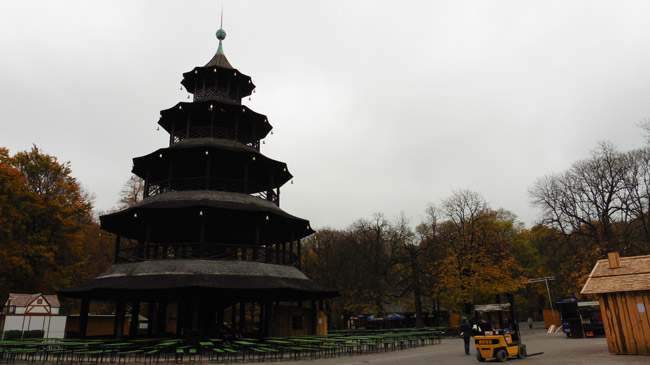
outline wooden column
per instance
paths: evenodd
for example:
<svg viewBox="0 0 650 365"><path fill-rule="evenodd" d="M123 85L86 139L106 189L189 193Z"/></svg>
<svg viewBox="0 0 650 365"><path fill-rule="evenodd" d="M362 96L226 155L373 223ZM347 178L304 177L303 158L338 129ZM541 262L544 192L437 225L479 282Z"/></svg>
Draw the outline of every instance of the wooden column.
<svg viewBox="0 0 650 365"><path fill-rule="evenodd" d="M284 242L281 243L282 253L282 263L285 264L287 263L287 258L286 243Z"/></svg>
<svg viewBox="0 0 650 365"><path fill-rule="evenodd" d="M79 335L81 339L86 338L88 320L89 306L89 298L85 297L84 296L81 300L80 314L79 323Z"/></svg>
<svg viewBox="0 0 650 365"><path fill-rule="evenodd" d="M256 125L254 122L252 125L252 139L257 141L257 149L259 152L259 138L257 136L256 129Z"/></svg>
<svg viewBox="0 0 650 365"><path fill-rule="evenodd" d="M196 258L200 258L203 257L203 253L206 242L206 223L205 216L206 212L202 212L204 213L200 216L200 242L198 256L197 254L193 252L193 256Z"/></svg>
<svg viewBox="0 0 650 365"><path fill-rule="evenodd" d="M244 331L245 327L245 302L243 301L240 302L239 317L239 330L241 334Z"/></svg>
<svg viewBox="0 0 650 365"><path fill-rule="evenodd" d="M118 253L119 255L121 236L118 234L117 233L115 240L114 259L114 263L118 263Z"/></svg>
<svg viewBox="0 0 650 365"><path fill-rule="evenodd" d="M132 304L131 315L131 319L129 331L129 336L132 338L137 338L138 334L139 323L140 307L140 302L138 301L132 301L131 306Z"/></svg>
<svg viewBox="0 0 650 365"><path fill-rule="evenodd" d="M220 302L217 308L216 321L219 329L223 327L225 310L224 306L222 302Z"/></svg>
<svg viewBox="0 0 650 365"><path fill-rule="evenodd" d="M236 307L237 307L236 303L233 303L231 309L231 326L232 331L235 331L236 327L235 328L236 320L236 314L237 310Z"/></svg>
<svg viewBox="0 0 650 365"><path fill-rule="evenodd" d="M297 253L298 257L297 260L298 268L300 271L301 267L301 242L302 241L298 240L297 245Z"/></svg>
<svg viewBox="0 0 650 365"><path fill-rule="evenodd" d="M210 329L213 328L216 322L216 307L209 304L216 302L215 298L211 295L205 297L202 304L203 308L202 309L202 316L205 318L201 320L202 324L201 328L202 330L202 335L207 334Z"/></svg>
<svg viewBox="0 0 650 365"><path fill-rule="evenodd" d="M235 117L235 135L234 137L235 141L238 141L239 128L239 115L238 113Z"/></svg>
<svg viewBox="0 0 650 365"><path fill-rule="evenodd" d="M124 328L125 310L125 300L119 297L116 301L116 311L114 327L114 335L116 339L122 339L123 337Z"/></svg>
<svg viewBox="0 0 650 365"><path fill-rule="evenodd" d="M155 321L154 319L155 313L155 303L153 302L149 302L148 305L148 316L147 331L147 335L150 336L153 334L153 330Z"/></svg>
<svg viewBox="0 0 650 365"><path fill-rule="evenodd" d="M150 184L150 176L149 169L148 167L145 175L143 193L143 199L148 197L149 196Z"/></svg>
<svg viewBox="0 0 650 365"><path fill-rule="evenodd" d="M187 115L186 126L186 138L189 138L190 136L190 121L191 119L189 111Z"/></svg>
<svg viewBox="0 0 650 365"><path fill-rule="evenodd" d="M247 193L248 191L248 177L249 161L245 161L247 162L244 164L243 189L242 193Z"/></svg>
<svg viewBox="0 0 650 365"><path fill-rule="evenodd" d="M210 137L214 138L214 129L215 115L215 111L211 109L210 129Z"/></svg>
<svg viewBox="0 0 650 365"><path fill-rule="evenodd" d="M273 175L271 172L269 179L269 185L267 191L267 201L272 201L273 195L273 184L274 178L273 180Z"/></svg>
<svg viewBox="0 0 650 365"><path fill-rule="evenodd" d="M316 335L317 333L318 322L317 317L318 319L317 313L318 313L317 309L316 302L315 300L311 300L311 313L312 331L312 335Z"/></svg>
<svg viewBox="0 0 650 365"><path fill-rule="evenodd" d="M146 230L145 235L144 251L144 255L143 255L145 259L149 259L151 255L151 236L152 232L151 223L152 218L148 216L145 229ZM157 257L157 253L153 255L155 256L153 257Z"/></svg>
<svg viewBox="0 0 650 365"><path fill-rule="evenodd" d="M266 336L270 336L272 334L273 312L273 302L270 300L266 300L265 307L264 328L264 332Z"/></svg>
<svg viewBox="0 0 650 365"><path fill-rule="evenodd" d="M184 302L180 300L179 300L177 304L177 316L176 331L176 335L179 336L182 334L183 322L184 318L183 317L183 312Z"/></svg>
<svg viewBox="0 0 650 365"><path fill-rule="evenodd" d="M265 327L265 310L266 310L265 306L265 302L259 302L260 308L260 330L263 336L264 335L265 337L265 330L264 325Z"/></svg>
<svg viewBox="0 0 650 365"><path fill-rule="evenodd" d="M255 318L256 302L255 303L254 301L249 303L250 308L251 318L250 325L251 323L251 329L254 329Z"/></svg>
<svg viewBox="0 0 650 365"><path fill-rule="evenodd" d="M192 325L191 327L193 331L195 331L199 330L199 326L200 306L200 302L198 297L194 297L192 300Z"/></svg>
<svg viewBox="0 0 650 365"><path fill-rule="evenodd" d="M289 241L289 246L290 260L292 265L295 265L295 258L296 256L294 252L294 244L293 233L292 236L290 243Z"/></svg>
<svg viewBox="0 0 650 365"><path fill-rule="evenodd" d="M158 307L156 319L157 324L156 328L158 334L164 334L166 329L167 302L163 300L158 303Z"/></svg>
<svg viewBox="0 0 650 365"><path fill-rule="evenodd" d="M256 261L259 259L260 236L260 225L259 221L256 222L255 231L255 238L253 254L253 260Z"/></svg>
<svg viewBox="0 0 650 365"><path fill-rule="evenodd" d="M168 178L167 187L168 191L171 191L172 186L173 170L173 163L170 159L168 169Z"/></svg>
<svg viewBox="0 0 650 365"><path fill-rule="evenodd" d="M205 190L209 190L210 188L210 181L211 167L211 163L209 155L206 155L205 177L205 183L204 188ZM208 153L207 149L206 152L207 153Z"/></svg>

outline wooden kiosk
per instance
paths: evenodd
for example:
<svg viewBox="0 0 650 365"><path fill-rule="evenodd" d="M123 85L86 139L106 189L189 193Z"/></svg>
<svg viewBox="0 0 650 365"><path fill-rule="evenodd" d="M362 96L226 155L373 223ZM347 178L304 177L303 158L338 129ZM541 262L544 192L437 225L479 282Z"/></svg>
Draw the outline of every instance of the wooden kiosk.
<svg viewBox="0 0 650 365"><path fill-rule="evenodd" d="M598 294L609 351L613 354L650 354L650 255L646 256L626 257L620 258L617 252L608 254L608 258L597 262L581 292L583 294Z"/></svg>

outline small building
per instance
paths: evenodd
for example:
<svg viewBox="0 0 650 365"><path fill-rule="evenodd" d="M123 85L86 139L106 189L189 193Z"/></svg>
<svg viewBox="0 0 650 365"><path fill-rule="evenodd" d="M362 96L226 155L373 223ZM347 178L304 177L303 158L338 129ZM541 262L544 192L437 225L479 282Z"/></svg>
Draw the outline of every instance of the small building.
<svg viewBox="0 0 650 365"><path fill-rule="evenodd" d="M0 327L1 337L4 338L7 331L21 331L21 338L25 332L32 331L43 331L43 337L48 338L63 338L65 332L66 316L59 314L60 304L56 295L32 294L22 294L10 293L8 298L3 307L0 317Z"/></svg>
<svg viewBox="0 0 650 365"><path fill-rule="evenodd" d="M606 259L597 262L582 290L581 294L598 294L609 351L613 354L650 354L650 316L648 312L650 308L650 255L619 258L618 253L610 253Z"/></svg>

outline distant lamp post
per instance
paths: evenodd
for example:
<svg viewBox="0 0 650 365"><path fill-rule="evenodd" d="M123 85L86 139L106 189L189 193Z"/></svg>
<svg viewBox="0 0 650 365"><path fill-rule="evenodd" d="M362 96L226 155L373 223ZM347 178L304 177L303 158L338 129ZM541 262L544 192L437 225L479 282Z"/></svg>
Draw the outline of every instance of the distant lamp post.
<svg viewBox="0 0 650 365"><path fill-rule="evenodd" d="M555 280L555 276L548 276L546 277L537 278L529 279L528 282L530 283L545 282L549 299L549 304L550 304L553 321L553 326L556 323L555 318L550 291L548 281Z"/></svg>

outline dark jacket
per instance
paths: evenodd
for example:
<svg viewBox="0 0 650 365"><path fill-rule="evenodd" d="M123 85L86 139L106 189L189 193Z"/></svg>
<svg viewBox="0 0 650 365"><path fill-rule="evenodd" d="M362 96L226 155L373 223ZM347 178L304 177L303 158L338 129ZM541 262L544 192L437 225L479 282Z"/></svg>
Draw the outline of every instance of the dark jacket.
<svg viewBox="0 0 650 365"><path fill-rule="evenodd" d="M472 334L472 330L468 322L466 321L464 321L460 326L460 331L463 335L462 337L465 339L469 339Z"/></svg>

